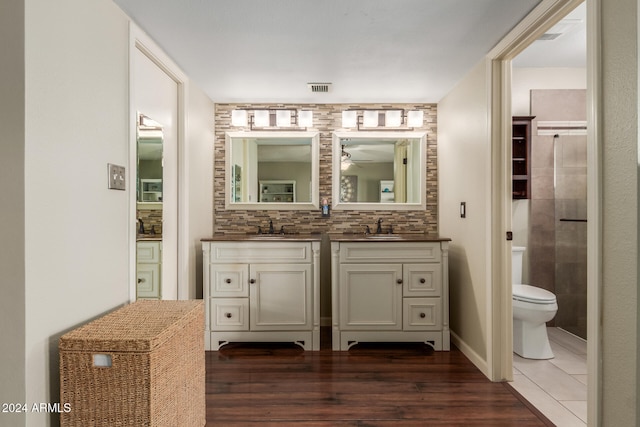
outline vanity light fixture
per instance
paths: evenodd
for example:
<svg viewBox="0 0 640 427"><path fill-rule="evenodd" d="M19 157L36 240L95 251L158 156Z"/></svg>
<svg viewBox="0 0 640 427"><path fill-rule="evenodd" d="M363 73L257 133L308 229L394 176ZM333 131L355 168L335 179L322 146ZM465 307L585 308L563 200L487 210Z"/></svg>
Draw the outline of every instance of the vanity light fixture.
<svg viewBox="0 0 640 427"><path fill-rule="evenodd" d="M357 111L353 110L346 110L342 112L342 127L345 128L356 128L358 125L358 118Z"/></svg>
<svg viewBox="0 0 640 427"><path fill-rule="evenodd" d="M231 122L232 126L239 127L246 127L248 124L248 114L247 110L233 110L232 113L231 118Z"/></svg>
<svg viewBox="0 0 640 427"><path fill-rule="evenodd" d="M236 127L249 127L249 130L292 130L296 131L305 130L313 125L313 112L310 110L298 110L290 108L262 109L249 109L245 108L232 110L231 115L231 126Z"/></svg>
<svg viewBox="0 0 640 427"><path fill-rule="evenodd" d="M367 130L371 129L400 131L407 130L414 130L415 127L423 127L423 122L424 112L420 110L412 110L405 113L405 109L391 108L383 108L379 109L350 109L342 111L342 128L357 128L357 130Z"/></svg>
<svg viewBox="0 0 640 427"><path fill-rule="evenodd" d="M403 117L403 111L399 110L386 110L385 113L385 127L394 127L396 128L401 126Z"/></svg>
<svg viewBox="0 0 640 427"><path fill-rule="evenodd" d="M411 110L413 111L408 111L407 116L407 125L410 127L422 127L423 125L424 112L420 110Z"/></svg>
<svg viewBox="0 0 640 427"><path fill-rule="evenodd" d="M367 110L363 112L363 126L369 128L374 128L378 127L379 123L379 112L375 110Z"/></svg>
<svg viewBox="0 0 640 427"><path fill-rule="evenodd" d="M158 122L154 120L143 114L139 113L138 118L139 122L138 125L140 129L151 130L162 130L162 125Z"/></svg>
<svg viewBox="0 0 640 427"><path fill-rule="evenodd" d="M269 110L255 110L254 113L254 125L257 127L266 127L270 126L270 115Z"/></svg>
<svg viewBox="0 0 640 427"><path fill-rule="evenodd" d="M313 125L313 111L309 110L299 110L298 113L298 125L305 128L312 127Z"/></svg>
<svg viewBox="0 0 640 427"><path fill-rule="evenodd" d="M289 110L277 110L276 113L276 126L281 127L290 127L291 125L291 111Z"/></svg>

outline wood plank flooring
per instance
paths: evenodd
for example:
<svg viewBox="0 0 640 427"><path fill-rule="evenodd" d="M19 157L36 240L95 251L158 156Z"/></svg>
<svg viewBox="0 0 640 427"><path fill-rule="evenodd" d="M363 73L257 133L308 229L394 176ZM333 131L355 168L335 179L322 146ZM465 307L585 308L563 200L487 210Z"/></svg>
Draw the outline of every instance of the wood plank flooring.
<svg viewBox="0 0 640 427"><path fill-rule="evenodd" d="M343 426L553 426L546 418L532 407L507 384L489 382L460 351L454 348L449 352L434 352L428 346L419 344L359 344L347 352L334 352L326 348L318 352L306 352L292 344L252 344L229 344L219 351L206 353L206 386L207 426Z"/></svg>

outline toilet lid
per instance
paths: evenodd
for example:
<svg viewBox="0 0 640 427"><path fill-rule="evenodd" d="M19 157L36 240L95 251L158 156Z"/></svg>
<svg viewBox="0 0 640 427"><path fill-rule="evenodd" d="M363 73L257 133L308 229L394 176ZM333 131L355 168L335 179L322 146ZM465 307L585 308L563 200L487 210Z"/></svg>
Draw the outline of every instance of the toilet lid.
<svg viewBox="0 0 640 427"><path fill-rule="evenodd" d="M512 290L513 298L524 302L539 303L556 303L556 298L554 294L544 289L524 284L514 284Z"/></svg>

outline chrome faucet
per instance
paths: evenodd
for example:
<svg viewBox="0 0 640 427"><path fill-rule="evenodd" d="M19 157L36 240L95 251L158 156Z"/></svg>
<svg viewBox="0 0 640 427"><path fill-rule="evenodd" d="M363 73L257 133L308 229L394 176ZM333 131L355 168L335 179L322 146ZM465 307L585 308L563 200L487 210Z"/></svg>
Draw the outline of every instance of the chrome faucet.
<svg viewBox="0 0 640 427"><path fill-rule="evenodd" d="M271 219L269 222L269 234L274 234L274 229L273 222Z"/></svg>
<svg viewBox="0 0 640 427"><path fill-rule="evenodd" d="M381 224L382 222L382 218L379 218L377 222L377 227L376 232L377 234L381 234L382 232L382 228Z"/></svg>

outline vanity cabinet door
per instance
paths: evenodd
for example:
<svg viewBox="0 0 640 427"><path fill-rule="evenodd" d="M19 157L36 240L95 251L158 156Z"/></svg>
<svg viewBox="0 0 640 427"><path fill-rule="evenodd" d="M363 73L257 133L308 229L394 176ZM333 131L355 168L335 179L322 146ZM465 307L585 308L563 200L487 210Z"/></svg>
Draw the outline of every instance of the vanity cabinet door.
<svg viewBox="0 0 640 427"><path fill-rule="evenodd" d="M402 326L402 264L341 264L340 269L340 328L346 330L400 330Z"/></svg>
<svg viewBox="0 0 640 427"><path fill-rule="evenodd" d="M251 264L250 269L250 327L251 331L306 330L311 329L312 321L312 267L308 264Z"/></svg>

